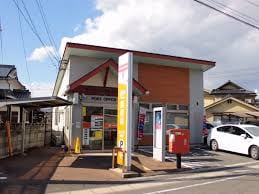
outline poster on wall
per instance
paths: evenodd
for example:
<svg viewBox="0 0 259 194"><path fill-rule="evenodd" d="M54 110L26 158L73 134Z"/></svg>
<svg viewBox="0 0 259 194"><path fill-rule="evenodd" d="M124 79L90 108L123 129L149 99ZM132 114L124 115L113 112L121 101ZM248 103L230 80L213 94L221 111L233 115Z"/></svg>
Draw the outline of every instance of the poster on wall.
<svg viewBox="0 0 259 194"><path fill-rule="evenodd" d="M160 137L162 136L162 121L161 112L163 111L155 111L155 122L156 138L155 145L157 148L161 148L162 146L162 142Z"/></svg>
<svg viewBox="0 0 259 194"><path fill-rule="evenodd" d="M155 111L155 129L157 130L161 130L161 126L162 128L161 123L161 111Z"/></svg>
<svg viewBox="0 0 259 194"><path fill-rule="evenodd" d="M90 129L88 128L83 128L83 145L89 145L89 141L90 133L89 135Z"/></svg>
<svg viewBox="0 0 259 194"><path fill-rule="evenodd" d="M91 127L92 131L94 129L102 129L103 127L103 115L91 115Z"/></svg>
<svg viewBox="0 0 259 194"><path fill-rule="evenodd" d="M146 114L146 109L142 107L140 107L138 121L138 125L137 136L138 140L141 140L144 136L144 129Z"/></svg>

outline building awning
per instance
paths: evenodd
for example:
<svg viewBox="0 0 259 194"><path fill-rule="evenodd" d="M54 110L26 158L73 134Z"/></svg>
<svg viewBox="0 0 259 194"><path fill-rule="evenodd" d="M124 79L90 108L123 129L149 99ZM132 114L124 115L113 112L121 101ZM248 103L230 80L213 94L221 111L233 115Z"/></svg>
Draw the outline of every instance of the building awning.
<svg viewBox="0 0 259 194"><path fill-rule="evenodd" d="M13 105L22 107L27 108L47 108L52 107L63 106L72 105L72 102L66 100L59 97L53 96L49 97L45 97L27 98L15 99L1 100L0 103L0 107L8 106L9 105Z"/></svg>

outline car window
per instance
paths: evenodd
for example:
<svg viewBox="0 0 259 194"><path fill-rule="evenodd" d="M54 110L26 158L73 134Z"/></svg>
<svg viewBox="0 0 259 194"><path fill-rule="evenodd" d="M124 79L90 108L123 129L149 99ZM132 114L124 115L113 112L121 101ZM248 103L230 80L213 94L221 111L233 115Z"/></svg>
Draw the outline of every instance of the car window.
<svg viewBox="0 0 259 194"><path fill-rule="evenodd" d="M218 127L217 130L219 132L230 133L230 127L232 126L221 126L223 127Z"/></svg>
<svg viewBox="0 0 259 194"><path fill-rule="evenodd" d="M231 134L240 136L242 134L246 134L246 132L242 129L238 127L235 126L231 126L230 128L230 132Z"/></svg>

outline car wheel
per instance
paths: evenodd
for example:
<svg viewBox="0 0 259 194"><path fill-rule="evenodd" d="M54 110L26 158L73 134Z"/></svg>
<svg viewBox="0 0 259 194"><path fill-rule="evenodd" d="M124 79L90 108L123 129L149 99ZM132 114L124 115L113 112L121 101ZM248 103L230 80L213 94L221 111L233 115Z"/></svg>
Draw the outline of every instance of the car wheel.
<svg viewBox="0 0 259 194"><path fill-rule="evenodd" d="M256 146L252 146L250 149L250 155L253 159L258 160L259 158L259 148Z"/></svg>
<svg viewBox="0 0 259 194"><path fill-rule="evenodd" d="M213 151L217 151L218 149L218 144L216 140L212 140L211 143L211 148Z"/></svg>

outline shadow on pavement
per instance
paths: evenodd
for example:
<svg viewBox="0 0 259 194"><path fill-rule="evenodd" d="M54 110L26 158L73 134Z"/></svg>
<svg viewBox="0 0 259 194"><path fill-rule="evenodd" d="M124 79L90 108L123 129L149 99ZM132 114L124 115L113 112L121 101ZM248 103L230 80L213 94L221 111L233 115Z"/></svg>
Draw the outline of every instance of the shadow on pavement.
<svg viewBox="0 0 259 194"><path fill-rule="evenodd" d="M33 149L28 151L27 155L23 156L24 155L18 155L0 160L0 170L2 177L7 177L7 180L0 180L0 193L3 194L12 193L10 194L17 193L34 193L36 194L45 193L46 185L47 187L46 181L50 180L58 165L61 160L63 159L64 155L59 148L43 148L39 149Z"/></svg>

